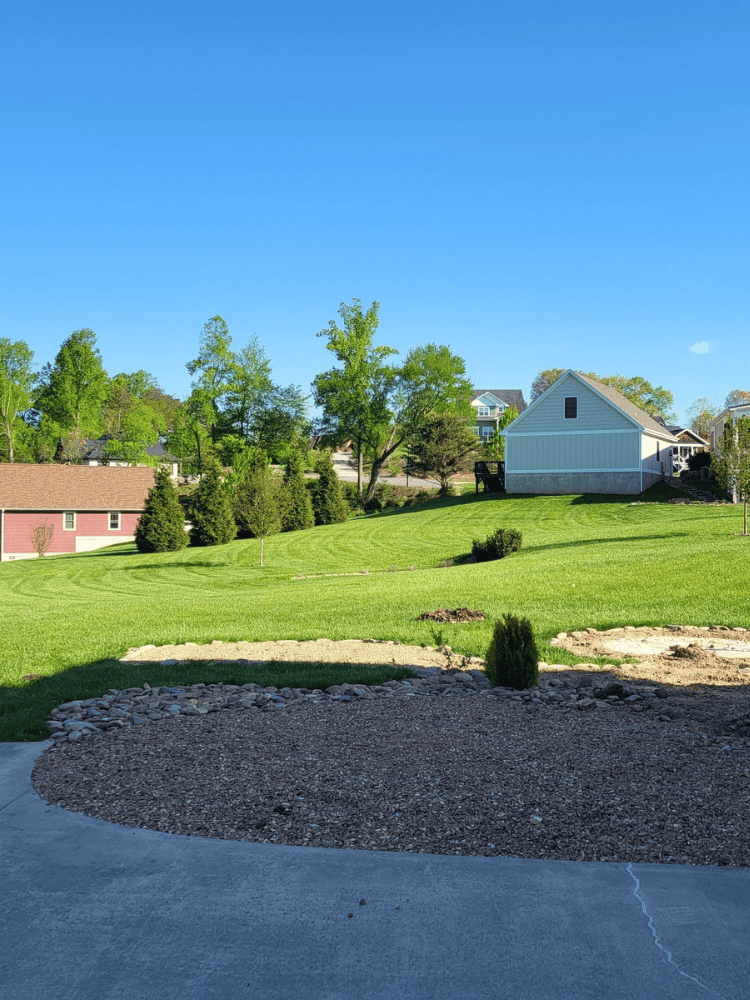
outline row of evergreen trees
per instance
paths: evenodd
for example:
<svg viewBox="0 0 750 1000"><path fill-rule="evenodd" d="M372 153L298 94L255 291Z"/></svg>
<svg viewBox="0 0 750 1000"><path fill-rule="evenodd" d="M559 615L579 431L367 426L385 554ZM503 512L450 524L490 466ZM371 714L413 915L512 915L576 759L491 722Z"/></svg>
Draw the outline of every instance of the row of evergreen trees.
<svg viewBox="0 0 750 1000"><path fill-rule="evenodd" d="M275 474L262 454L246 469L239 481L224 480L218 465L213 465L202 478L190 502L190 538L184 530L184 512L175 487L166 469L159 469L136 530L136 543L140 552L175 551L190 543L196 547L228 543L240 533L245 537L258 537L261 542L260 561L263 565L263 545L265 538L279 532L305 529L316 525L338 523L347 520L349 509L329 453L320 455L316 464L317 480L305 479L301 453L292 453L283 477Z"/></svg>

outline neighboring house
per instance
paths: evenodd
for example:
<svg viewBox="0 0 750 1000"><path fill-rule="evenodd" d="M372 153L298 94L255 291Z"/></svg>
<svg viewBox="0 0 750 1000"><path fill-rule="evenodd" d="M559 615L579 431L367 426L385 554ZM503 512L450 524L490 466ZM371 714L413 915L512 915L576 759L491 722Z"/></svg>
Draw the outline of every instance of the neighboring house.
<svg viewBox="0 0 750 1000"><path fill-rule="evenodd" d="M0 561L35 558L36 554L31 539L32 526L46 520L54 527L48 554L83 552L134 539L136 525L155 480L153 468L92 467L77 465L4 463L0 467Z"/></svg>
<svg viewBox="0 0 750 1000"><path fill-rule="evenodd" d="M691 429L682 427L678 425L666 425L666 429L678 439L679 445L672 448L673 467L673 475L677 476L688 467L688 459L695 454L709 449L707 441Z"/></svg>
<svg viewBox="0 0 750 1000"><path fill-rule="evenodd" d="M719 452L718 446L722 439L724 428L730 419L734 422L741 416L750 416L750 404L743 404L741 405L733 406L726 409L712 420L709 426L710 438L710 450L713 452Z"/></svg>
<svg viewBox="0 0 750 1000"><path fill-rule="evenodd" d="M475 411L474 430L480 440L485 441L499 428L499 421L504 411L509 407L515 407L520 415L527 407L521 390L513 389L474 389L471 400L471 405Z"/></svg>
<svg viewBox="0 0 750 1000"><path fill-rule="evenodd" d="M99 466L103 465L129 467L131 463L127 461L119 460L115 454L108 456L106 452L107 443L114 438L110 435L105 435L96 439L85 439L84 444L85 449L81 458L82 463L89 466ZM161 442L145 447L146 454L159 460L158 464L169 467L171 477L176 479L179 475L179 460L169 453ZM62 461L63 449L63 441L60 440L55 455L55 461Z"/></svg>
<svg viewBox="0 0 750 1000"><path fill-rule="evenodd" d="M532 403L505 430L505 489L509 493L556 494L638 494L672 472L672 449L678 446L678 439L654 419L613 388L568 369L560 378Z"/></svg>

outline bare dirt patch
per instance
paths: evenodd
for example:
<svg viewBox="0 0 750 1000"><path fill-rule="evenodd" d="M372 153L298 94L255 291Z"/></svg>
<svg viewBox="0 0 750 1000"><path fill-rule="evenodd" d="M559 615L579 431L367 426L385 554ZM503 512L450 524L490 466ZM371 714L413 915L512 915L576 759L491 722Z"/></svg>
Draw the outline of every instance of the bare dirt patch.
<svg viewBox="0 0 750 1000"><path fill-rule="evenodd" d="M551 640L551 645L564 648L583 658L630 660L634 662L607 665L607 669L630 679L646 679L659 684L696 688L711 687L745 687L750 685L750 630L730 628L726 626L703 627L674 625L663 627L625 627L599 631L593 628L562 634ZM678 652L677 649L692 649L691 653Z"/></svg>
<svg viewBox="0 0 750 1000"><path fill-rule="evenodd" d="M476 669L478 661L451 652L450 647L411 646L394 641L366 640L342 640L318 639L306 641L289 640L262 642L224 642L216 640L209 644L185 643L180 645L144 646L129 650L122 658L123 661L143 661L148 662L202 660L212 661L241 660L251 662L296 662L368 664L372 665L391 664L402 666L437 667L443 669Z"/></svg>
<svg viewBox="0 0 750 1000"><path fill-rule="evenodd" d="M426 612L418 616L416 620L430 620L445 623L460 623L478 620L484 620L487 616L481 611L471 609L467 607L452 609L439 609L433 612Z"/></svg>

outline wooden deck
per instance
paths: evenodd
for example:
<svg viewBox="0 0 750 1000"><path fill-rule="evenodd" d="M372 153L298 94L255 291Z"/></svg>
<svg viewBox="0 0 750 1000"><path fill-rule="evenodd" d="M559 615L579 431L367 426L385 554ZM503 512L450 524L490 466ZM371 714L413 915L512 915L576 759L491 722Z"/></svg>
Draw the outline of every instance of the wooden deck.
<svg viewBox="0 0 750 1000"><path fill-rule="evenodd" d="M480 461L475 463L474 469L475 479L475 492L479 492L480 482L484 491L497 492L505 492L505 464L501 461Z"/></svg>

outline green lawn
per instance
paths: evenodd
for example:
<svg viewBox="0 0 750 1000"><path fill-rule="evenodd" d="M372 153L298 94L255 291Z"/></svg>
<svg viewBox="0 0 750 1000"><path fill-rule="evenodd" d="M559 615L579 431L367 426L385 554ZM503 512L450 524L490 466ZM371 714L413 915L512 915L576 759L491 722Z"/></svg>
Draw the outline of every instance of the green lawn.
<svg viewBox="0 0 750 1000"><path fill-rule="evenodd" d="M103 694L108 688L218 680L316 686L365 676L354 668L336 672L316 666L255 670L202 663L190 668L118 664L117 660L130 646L223 640L383 638L416 644L449 644L458 652L484 656L495 619L509 611L531 619L545 658L554 655L543 644L557 632L582 627L676 623L750 625L750 539L736 537L742 525L741 507L678 506L663 502L633 503L633 498L573 497L513 497L481 493L348 521L344 524L279 535L265 541L265 568L258 568L258 541L237 541L225 546L146 556L129 544L92 553L0 564L0 740L40 739L48 735L44 721L50 709L62 701ZM469 553L473 537L484 537L499 527L517 528L524 534L522 552L497 562L438 568L441 561ZM438 625L414 620L421 612L465 605L485 611L487 621L461 625ZM673 493L662 486L643 498L662 500ZM399 674L389 671L366 675L374 681ZM32 673L45 675L31 682L22 677Z"/></svg>

